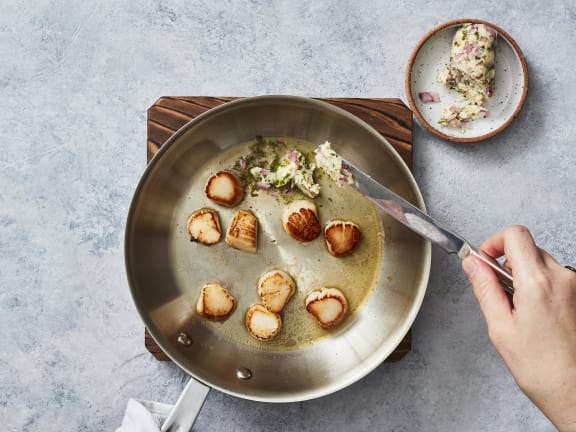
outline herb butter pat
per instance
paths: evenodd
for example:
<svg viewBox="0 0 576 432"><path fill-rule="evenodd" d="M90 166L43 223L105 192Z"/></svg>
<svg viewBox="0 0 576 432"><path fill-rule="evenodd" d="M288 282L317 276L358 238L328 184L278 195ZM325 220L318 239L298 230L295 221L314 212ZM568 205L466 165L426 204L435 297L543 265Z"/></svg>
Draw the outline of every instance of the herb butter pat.
<svg viewBox="0 0 576 432"><path fill-rule="evenodd" d="M354 184L354 180L351 172L347 168L342 159L331 147L331 143L327 141L323 144L319 145L315 152L315 160L318 168L321 168L337 185L342 186Z"/></svg>
<svg viewBox="0 0 576 432"><path fill-rule="evenodd" d="M237 160L231 170L239 174L251 195L257 195L259 191L269 191L273 193L280 193L283 197L291 196L296 192L300 192L309 198L314 198L320 194L320 186L316 181L314 175L317 168L321 168L329 177L340 186L354 183L352 175L343 162L342 158L332 149L327 141L308 154L305 149L301 151L284 139L265 139L259 135L250 147L250 152Z"/></svg>
<svg viewBox="0 0 576 432"><path fill-rule="evenodd" d="M448 127L463 129L469 122L478 118L485 118L489 111L482 105L493 96L495 84L495 50L497 39L497 34L495 30L481 23L466 23L461 26L455 34L451 44L450 62L437 78L437 81L458 92L462 95L462 102L446 108L439 123Z"/></svg>
<svg viewBox="0 0 576 432"><path fill-rule="evenodd" d="M272 164L268 167L262 167L258 166L250 168L250 173L255 180L257 184L261 189L276 188L281 188L292 183L302 192L309 197L313 198L319 194L320 190L320 186L314 181L313 172L315 168L314 164L309 164L303 154L297 150L288 150L283 156L279 158L276 164Z"/></svg>

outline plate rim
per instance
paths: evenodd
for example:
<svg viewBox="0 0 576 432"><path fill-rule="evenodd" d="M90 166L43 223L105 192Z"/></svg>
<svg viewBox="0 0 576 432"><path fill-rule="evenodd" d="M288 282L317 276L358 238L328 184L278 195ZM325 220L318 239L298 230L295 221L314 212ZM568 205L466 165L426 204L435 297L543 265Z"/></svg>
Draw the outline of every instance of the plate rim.
<svg viewBox="0 0 576 432"><path fill-rule="evenodd" d="M441 138L452 142L461 143L473 143L486 140L495 136L507 128L519 115L524 105L528 89L528 71L526 59L521 49L514 39L504 30L498 26L482 19L472 18L458 18L438 25L429 31L421 38L411 54L408 62L405 74L405 87L406 93L410 107L421 125L431 133ZM429 40L433 36L437 33L449 27L465 24L466 23L483 24L492 28L510 44L520 60L523 78L523 87L521 97L512 114L501 126L485 134L473 137L462 137L449 135L443 132L429 123L420 112L413 97L411 79L412 79L414 63L417 56L422 48Z"/></svg>

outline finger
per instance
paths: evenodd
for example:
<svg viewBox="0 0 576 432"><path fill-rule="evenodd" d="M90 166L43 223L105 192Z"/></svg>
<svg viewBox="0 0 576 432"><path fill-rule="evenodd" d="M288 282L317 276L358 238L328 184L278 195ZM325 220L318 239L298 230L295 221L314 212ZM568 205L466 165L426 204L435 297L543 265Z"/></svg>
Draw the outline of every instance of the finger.
<svg viewBox="0 0 576 432"><path fill-rule="evenodd" d="M541 248L539 248L542 261L548 267L556 268L560 268L562 267L554 257L550 255L547 251ZM508 272L512 273L512 269L508 261L504 260L502 263L502 265Z"/></svg>
<svg viewBox="0 0 576 432"><path fill-rule="evenodd" d="M515 225L507 228L486 240L480 248L484 252L493 257L497 258L505 255L509 265L512 268L519 266L522 268L532 268L543 263L541 251L536 245L530 232L526 227L519 225Z"/></svg>
<svg viewBox="0 0 576 432"><path fill-rule="evenodd" d="M555 258L551 255L545 250L540 248L540 254L544 263L549 267L562 267Z"/></svg>
<svg viewBox="0 0 576 432"><path fill-rule="evenodd" d="M498 280L493 270L486 264L473 256L469 256L462 261L462 266L472 285L474 293L487 322L489 330L501 325L507 326L512 317L512 306L508 298Z"/></svg>

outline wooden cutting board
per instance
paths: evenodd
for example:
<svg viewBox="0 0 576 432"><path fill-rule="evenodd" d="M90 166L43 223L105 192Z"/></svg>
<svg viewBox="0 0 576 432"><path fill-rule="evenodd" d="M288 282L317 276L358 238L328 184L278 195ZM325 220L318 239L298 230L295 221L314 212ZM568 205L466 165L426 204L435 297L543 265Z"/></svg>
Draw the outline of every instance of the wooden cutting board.
<svg viewBox="0 0 576 432"><path fill-rule="evenodd" d="M400 99L392 98L383 99L379 98L323 98L319 100L330 103L355 115L369 124L390 142L411 169L412 167L412 155L413 121L412 112ZM147 159L148 163L165 141L181 127L194 118L212 108L239 98L232 97L169 96L160 98L148 109L147 124ZM411 349L411 333L410 330L395 350L385 361L390 362L401 360ZM145 348L157 359L163 361L170 361L168 357L155 342L149 333L145 329Z"/></svg>

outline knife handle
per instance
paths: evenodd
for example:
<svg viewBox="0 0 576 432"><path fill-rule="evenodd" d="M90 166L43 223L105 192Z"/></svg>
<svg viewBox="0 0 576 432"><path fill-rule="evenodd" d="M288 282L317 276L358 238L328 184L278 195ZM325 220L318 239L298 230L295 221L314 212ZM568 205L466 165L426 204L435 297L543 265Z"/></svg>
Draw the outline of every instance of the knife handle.
<svg viewBox="0 0 576 432"><path fill-rule="evenodd" d="M513 295L514 293L513 281L513 277L509 270L502 265L494 258L481 251L479 251L474 248L470 246L469 255L472 255L479 259L488 265L493 269L503 288L508 294Z"/></svg>

